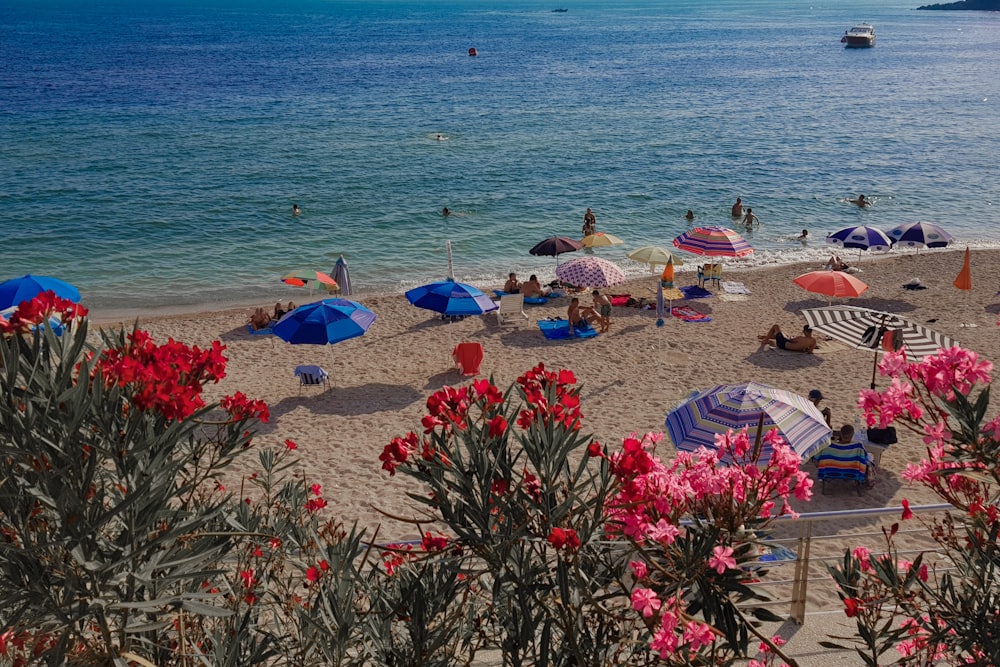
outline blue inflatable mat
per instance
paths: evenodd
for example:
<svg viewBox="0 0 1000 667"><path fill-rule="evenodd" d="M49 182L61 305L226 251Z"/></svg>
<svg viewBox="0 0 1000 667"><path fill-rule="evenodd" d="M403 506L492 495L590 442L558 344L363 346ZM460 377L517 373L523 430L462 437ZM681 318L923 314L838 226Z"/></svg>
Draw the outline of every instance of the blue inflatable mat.
<svg viewBox="0 0 1000 667"><path fill-rule="evenodd" d="M577 328L571 337L569 329L569 322L566 320L542 320L538 321L539 328L546 339L554 340L567 339L580 339L596 337L598 333L596 329L589 325L584 329Z"/></svg>

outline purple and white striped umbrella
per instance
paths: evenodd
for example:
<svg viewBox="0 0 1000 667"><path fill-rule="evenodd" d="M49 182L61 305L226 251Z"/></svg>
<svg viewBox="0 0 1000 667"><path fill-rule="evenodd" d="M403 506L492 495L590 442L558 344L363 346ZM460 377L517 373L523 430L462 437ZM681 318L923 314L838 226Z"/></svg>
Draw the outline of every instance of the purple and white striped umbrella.
<svg viewBox="0 0 1000 667"><path fill-rule="evenodd" d="M880 230L875 228L862 225L843 228L826 236L826 242L846 248L856 248L860 250L890 250L892 243L890 237Z"/></svg>
<svg viewBox="0 0 1000 667"><path fill-rule="evenodd" d="M754 250L741 235L731 229L715 226L701 227L684 232L673 240L673 244L678 248L698 255L740 257L751 254Z"/></svg>
<svg viewBox="0 0 1000 667"><path fill-rule="evenodd" d="M556 276L562 282L581 287L608 287L624 283L626 279L622 269L610 261L596 257L583 257L564 263L556 269Z"/></svg>
<svg viewBox="0 0 1000 667"><path fill-rule="evenodd" d="M890 230L888 234L894 244L906 247L927 247L932 248L945 247L952 242L952 236L935 223L921 222L915 222L899 225Z"/></svg>

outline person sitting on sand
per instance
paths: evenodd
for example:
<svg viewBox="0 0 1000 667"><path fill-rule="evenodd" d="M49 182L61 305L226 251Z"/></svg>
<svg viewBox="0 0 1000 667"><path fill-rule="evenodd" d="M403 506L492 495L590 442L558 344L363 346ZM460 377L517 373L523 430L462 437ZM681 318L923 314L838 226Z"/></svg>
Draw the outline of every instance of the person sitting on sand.
<svg viewBox="0 0 1000 667"><path fill-rule="evenodd" d="M821 391L817 389L811 389L808 394L808 398L820 411L828 427L831 427L832 421L832 413L829 407L819 408L819 404L824 398L824 397Z"/></svg>
<svg viewBox="0 0 1000 667"><path fill-rule="evenodd" d="M832 255L825 266L825 270L836 271L845 271L849 268L847 264L842 261L840 257L836 255Z"/></svg>
<svg viewBox="0 0 1000 667"><path fill-rule="evenodd" d="M573 335L574 331L586 331L593 328L593 324L601 320L600 316L592 307L581 308L579 298L574 296L567 310L567 318L569 322L569 327L570 335Z"/></svg>
<svg viewBox="0 0 1000 667"><path fill-rule="evenodd" d="M601 333L608 332L611 323L612 305L609 299L606 295L602 295L598 290L593 290L593 310L599 313L601 324Z"/></svg>
<svg viewBox="0 0 1000 667"><path fill-rule="evenodd" d="M283 315L287 312L282 306L281 302L275 303L273 314L273 318L275 321L280 320Z"/></svg>
<svg viewBox="0 0 1000 667"><path fill-rule="evenodd" d="M286 314L296 309L298 307L291 301L289 301L286 307L285 312Z"/></svg>
<svg viewBox="0 0 1000 667"><path fill-rule="evenodd" d="M738 197L735 203L732 207L732 218L742 218L744 213L744 207L743 209L742 198Z"/></svg>
<svg viewBox="0 0 1000 667"><path fill-rule="evenodd" d="M265 310L261 307L257 307L251 315L249 319L249 323L253 329L258 331L268 328L271 323L271 318Z"/></svg>
<svg viewBox="0 0 1000 667"><path fill-rule="evenodd" d="M532 274L528 280L521 284L519 292L528 298L534 298L546 296L548 292L548 288L541 285L538 280L536 275Z"/></svg>
<svg viewBox="0 0 1000 667"><path fill-rule="evenodd" d="M521 283L518 281L516 273L511 272L508 279L504 285L503 292L510 294L515 294L520 292L521 287Z"/></svg>
<svg viewBox="0 0 1000 667"><path fill-rule="evenodd" d="M781 331L779 324L774 324L764 336L758 336L758 340L764 345L773 344L778 348L783 350L807 353L812 354L818 343L812 335L812 328L808 325L804 325L802 335L791 338L786 337Z"/></svg>
<svg viewBox="0 0 1000 667"><path fill-rule="evenodd" d="M865 194L861 194L855 199L849 199L848 201L857 205L858 207L862 208L871 207L871 201L865 198Z"/></svg>

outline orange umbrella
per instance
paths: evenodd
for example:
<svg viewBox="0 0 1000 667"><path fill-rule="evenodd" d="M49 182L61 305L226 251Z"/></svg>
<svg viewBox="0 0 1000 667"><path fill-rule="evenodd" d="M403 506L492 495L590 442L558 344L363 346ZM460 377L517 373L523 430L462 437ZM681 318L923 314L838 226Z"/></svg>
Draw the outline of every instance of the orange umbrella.
<svg viewBox="0 0 1000 667"><path fill-rule="evenodd" d="M954 282L955 287L961 290L972 290L970 258L970 251L968 245L965 252L963 267Z"/></svg>
<svg viewBox="0 0 1000 667"><path fill-rule="evenodd" d="M859 296L868 289L868 285L850 274L840 271L814 271L797 277L792 281L807 291L835 298Z"/></svg>

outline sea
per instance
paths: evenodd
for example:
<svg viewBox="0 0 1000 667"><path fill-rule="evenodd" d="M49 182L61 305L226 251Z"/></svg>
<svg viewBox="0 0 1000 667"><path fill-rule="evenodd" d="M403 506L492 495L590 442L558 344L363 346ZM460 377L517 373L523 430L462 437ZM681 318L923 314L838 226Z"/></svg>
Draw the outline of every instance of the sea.
<svg viewBox="0 0 1000 667"><path fill-rule="evenodd" d="M935 222L954 235L956 245L1000 248L1000 12L917 11L918 0L280 0L5 0L0 22L0 280L28 273L56 276L79 286L85 304L103 314L202 309L319 297L279 279L292 270L330 271L340 256L349 264L355 297L398 292L451 275L482 288L499 287L510 271L551 281L557 264L583 253L535 257L528 249L549 236L580 238L584 211L592 207L599 230L618 236L624 244L590 251L639 276L650 270L624 256L644 244L672 248L672 239L693 226L734 226L729 209L739 196L762 223L745 237L757 251L734 267L826 260L833 247L823 241L828 232L859 223L886 229L909 221ZM845 30L862 20L876 27L876 47L849 50L839 41ZM846 201L863 193L875 203L864 211Z"/></svg>

